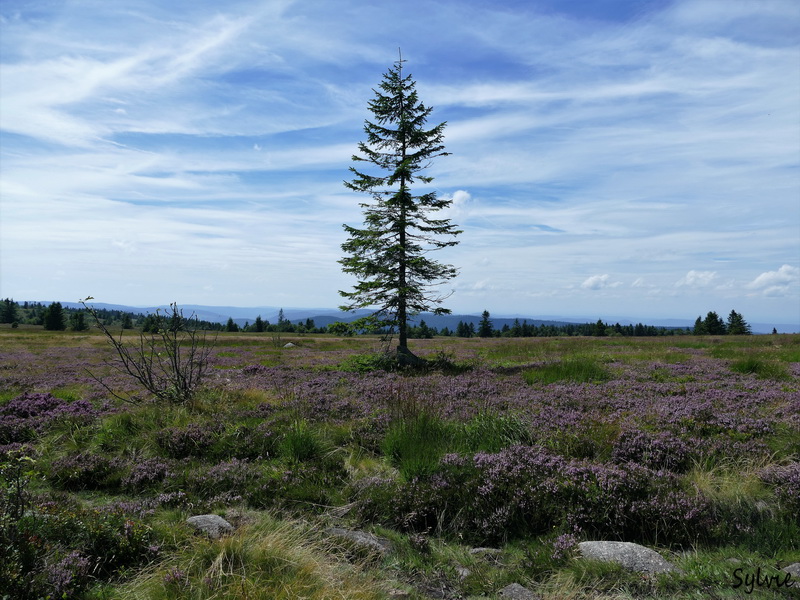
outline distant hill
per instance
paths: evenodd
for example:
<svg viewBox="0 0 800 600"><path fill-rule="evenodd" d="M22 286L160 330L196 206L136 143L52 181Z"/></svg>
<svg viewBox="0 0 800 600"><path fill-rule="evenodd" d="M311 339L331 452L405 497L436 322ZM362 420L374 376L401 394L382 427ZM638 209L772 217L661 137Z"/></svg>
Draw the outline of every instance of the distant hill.
<svg viewBox="0 0 800 600"><path fill-rule="evenodd" d="M311 318L317 327L324 327L336 321L349 322L370 314L371 311L364 310L347 313L332 308L283 308L272 306L250 307L208 306L198 305L179 305L185 315L195 315L198 319L218 323L226 323L230 317L240 326L253 322L259 315L264 320L274 324L278 322L279 311L283 310L284 318L294 323L303 322ZM646 325L670 328L693 328L694 319L633 319L622 316L547 316L503 315L489 318L495 329L501 329L504 325L513 326L515 320L524 321L537 326L545 325L562 326L568 324L594 323L599 317L607 324L635 325L640 322ZM470 314L436 315L424 313L411 320L416 324L423 320L430 326L441 330L446 327L454 331L460 320L467 324L472 323L477 327L481 319L480 315ZM137 314L148 314L169 309L169 305L142 307L102 303L89 303L99 309L117 310ZM800 333L800 325L773 323L750 323L753 333L770 334L774 328L780 333ZM78 302L62 302L63 306L71 308L82 308ZM51 302L40 302L46 306Z"/></svg>

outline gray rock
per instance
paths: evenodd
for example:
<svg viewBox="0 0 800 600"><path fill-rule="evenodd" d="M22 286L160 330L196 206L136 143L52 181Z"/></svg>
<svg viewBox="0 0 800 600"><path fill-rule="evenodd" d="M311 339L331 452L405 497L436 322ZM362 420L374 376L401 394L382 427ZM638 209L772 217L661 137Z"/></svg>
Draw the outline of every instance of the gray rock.
<svg viewBox="0 0 800 600"><path fill-rule="evenodd" d="M197 530L206 534L213 539L217 539L224 535L232 533L234 529L230 523L218 515L212 514L206 514L189 517L186 522L195 527Z"/></svg>
<svg viewBox="0 0 800 600"><path fill-rule="evenodd" d="M295 344L288 342L282 347L287 348L291 348L295 347Z"/></svg>
<svg viewBox="0 0 800 600"><path fill-rule="evenodd" d="M511 600L540 600L541 597L518 583L513 583L500 590L499 597Z"/></svg>
<svg viewBox="0 0 800 600"><path fill-rule="evenodd" d="M632 571L647 573L665 573L679 570L653 550L637 544L626 542L602 541L588 541L577 544L583 557L602 561L615 562Z"/></svg>
<svg viewBox="0 0 800 600"><path fill-rule="evenodd" d="M470 554L482 557L494 557L498 556L502 554L502 550L494 548L484 547L478 547L472 548L469 552Z"/></svg>
<svg viewBox="0 0 800 600"><path fill-rule="evenodd" d="M788 565L781 570L790 574L794 577L800 578L800 562L799 562Z"/></svg>
<svg viewBox="0 0 800 600"><path fill-rule="evenodd" d="M457 566L455 569L456 573L459 577L461 580L465 579L471 575L471 570L468 568L461 566Z"/></svg>
<svg viewBox="0 0 800 600"><path fill-rule="evenodd" d="M353 543L356 547L384 556L392 551L392 546L390 541L366 532L333 527L326 530L326 534L336 537L347 540Z"/></svg>

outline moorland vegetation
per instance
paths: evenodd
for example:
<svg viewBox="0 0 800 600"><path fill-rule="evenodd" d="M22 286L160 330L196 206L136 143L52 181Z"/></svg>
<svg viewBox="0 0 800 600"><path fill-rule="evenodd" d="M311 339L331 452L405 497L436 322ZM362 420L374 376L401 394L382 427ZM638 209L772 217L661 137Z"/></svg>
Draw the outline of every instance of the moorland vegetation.
<svg viewBox="0 0 800 600"><path fill-rule="evenodd" d="M208 356L207 375L190 404L143 398L132 404L118 398L141 397L141 384L109 362L112 350L99 331L46 331L38 326L0 329L0 512L0 597L21 598L386 598L402 589L412 598L494 597L508 583L521 583L545 598L741 598L734 571L778 576L782 567L800 560L800 336L687 336L676 338L438 338L415 342L425 366L385 371L380 337L286 336L281 347L254 333L220 333ZM576 543L596 539L632 541L657 549L681 571L649 577L578 557ZM392 541L393 552L377 556L333 539L325 533L331 525L372 532ZM184 519L206 511L221 514L237 526L234 534L214 541L195 534ZM798 590L755 587L749 597L769 598ZM474 547L496 547L491 555L470 553Z"/></svg>

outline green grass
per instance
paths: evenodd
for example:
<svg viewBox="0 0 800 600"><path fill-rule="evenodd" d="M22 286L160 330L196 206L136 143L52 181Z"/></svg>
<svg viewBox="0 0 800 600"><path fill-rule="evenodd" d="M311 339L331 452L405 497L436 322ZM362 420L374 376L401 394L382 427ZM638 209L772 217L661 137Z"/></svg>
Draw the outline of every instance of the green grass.
<svg viewBox="0 0 800 600"><path fill-rule="evenodd" d="M732 361L730 369L735 372L745 374L753 374L763 379L787 380L790 378L786 365L773 360L765 359L752 355Z"/></svg>
<svg viewBox="0 0 800 600"><path fill-rule="evenodd" d="M529 384L537 383L546 385L560 382L583 383L593 383L605 381L611 378L612 373L595 358L590 356L575 356L563 359L557 362L547 364L543 366L523 371L523 379Z"/></svg>
<svg viewBox="0 0 800 600"><path fill-rule="evenodd" d="M213 541L200 538L187 539L187 545L161 562L140 573L130 581L118 586L104 598L113 599L183 600L190 599L249 600L377 600L385 597L384 583L364 572L363 566L335 559L340 550L335 542L315 534L305 523L276 519L265 512L254 517L256 521L239 529L236 534Z"/></svg>

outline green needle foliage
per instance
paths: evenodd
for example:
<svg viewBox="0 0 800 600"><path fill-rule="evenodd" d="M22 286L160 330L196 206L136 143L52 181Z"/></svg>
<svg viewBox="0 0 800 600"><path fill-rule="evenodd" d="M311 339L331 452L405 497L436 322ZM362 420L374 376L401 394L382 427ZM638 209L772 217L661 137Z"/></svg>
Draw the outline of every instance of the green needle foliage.
<svg viewBox="0 0 800 600"><path fill-rule="evenodd" d="M402 363L412 363L416 360L407 345L409 317L424 311L447 315L450 311L439 306L446 297L439 294L437 287L456 276L457 268L428 258L429 252L458 244L454 237L460 233L448 219L434 219L432 213L448 207L452 200L438 198L435 191L426 191L416 195L411 191L414 184L430 185L432 178L421 173L433 158L447 155L443 143L444 123L426 129L426 122L432 111L419 100L412 77L403 75L403 61L401 57L385 75L368 106L376 120L365 122L366 141L358 144L360 154L352 157L352 161L368 163L377 168L379 174L370 174L353 167L349 168L355 177L344 185L351 190L372 195L372 203L362 203L365 223L362 229L343 225L350 238L341 247L348 256L339 261L344 271L360 279L352 291L339 293L349 301L342 309L376 308L371 323L380 327L396 327L399 333L398 358Z"/></svg>

